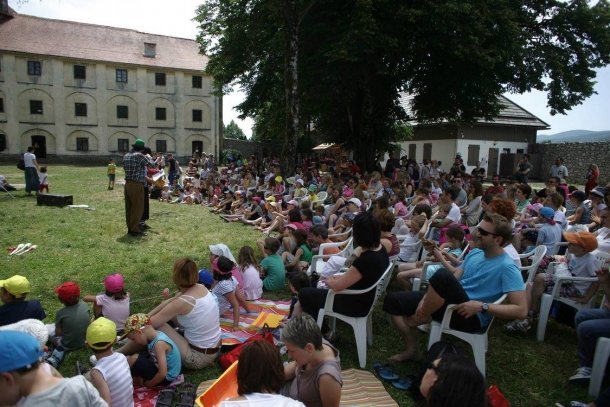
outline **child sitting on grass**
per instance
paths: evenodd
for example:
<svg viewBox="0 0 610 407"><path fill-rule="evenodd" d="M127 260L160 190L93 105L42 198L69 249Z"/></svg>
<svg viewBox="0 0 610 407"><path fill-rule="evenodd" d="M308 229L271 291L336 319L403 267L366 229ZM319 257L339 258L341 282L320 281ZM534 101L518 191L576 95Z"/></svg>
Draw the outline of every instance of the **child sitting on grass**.
<svg viewBox="0 0 610 407"><path fill-rule="evenodd" d="M592 252L597 249L598 243L595 235L589 232L564 232L563 236L568 243L568 253L565 258L565 263L558 263L552 272L539 273L535 277L533 283L526 287L529 309L528 318L521 320L516 320L506 324L503 328L509 332L527 332L531 327L532 321L538 314L542 293L551 293L558 277L568 276L581 277L596 277L596 272L599 268L598 262ZM599 282L576 281L572 282L563 282L561 289L560 296L570 298L579 303L584 304L588 303L598 290Z"/></svg>
<svg viewBox="0 0 610 407"><path fill-rule="evenodd" d="M260 268L254 256L254 250L249 246L244 246L239 250L238 259L239 271L243 277L243 289L246 300L256 300L261 298L263 290L263 283L260 277Z"/></svg>
<svg viewBox="0 0 610 407"><path fill-rule="evenodd" d="M446 233L447 241L440 246L440 254L454 266L458 266L460 262L458 259L462 254L465 244L464 239L465 235L463 229L458 225L450 225ZM396 280L401 286L409 290L412 288L411 281L412 278L420 277L423 270L423 261L418 261L414 263L400 264ZM444 267L440 264L432 264L427 267L425 279L429 280L440 268ZM436 256L426 259L439 262L442 260Z"/></svg>
<svg viewBox="0 0 610 407"><path fill-rule="evenodd" d="M116 273L107 276L104 280L105 293L93 296L93 295L84 296L83 301L93 303L94 318L102 317L103 315L115 323L119 332L122 331L126 319L130 314L130 301L128 293L124 290L124 280L122 274Z"/></svg>
<svg viewBox="0 0 610 407"><path fill-rule="evenodd" d="M233 330L239 329L240 311L239 303L237 299L236 292L238 286L238 282L232 275L231 271L234 267L234 263L224 256L220 256L217 260L217 265L213 268L214 278L215 282L212 287L212 293L217 297L219 309L219 313L221 316L227 311L231 309L233 310Z"/></svg>
<svg viewBox="0 0 610 407"><path fill-rule="evenodd" d="M127 357L132 376L139 378L143 381L143 385L147 387L163 386L164 387L172 383L181 374L181 356L177 345L164 333L155 329L152 325L148 315L139 313L132 315L126 320L124 329L125 335L123 336L128 338L138 345L145 349L144 351Z"/></svg>
<svg viewBox="0 0 610 407"><path fill-rule="evenodd" d="M281 257L277 253L280 247L280 241L276 238L268 237L264 239L262 246L259 241L258 243L265 257L260 263L261 269L261 277L263 281L263 289L267 291L277 291L283 289L285 286L285 280L286 270Z"/></svg>
<svg viewBox="0 0 610 407"><path fill-rule="evenodd" d="M56 347L47 360L53 367L57 368L63 359L65 352L83 348L85 344L85 333L90 321L90 313L88 305L80 299L80 288L77 283L68 281L64 283L55 289L59 300L65 306L56 313L55 324L47 325L49 332L49 339Z"/></svg>
<svg viewBox="0 0 610 407"><path fill-rule="evenodd" d="M288 286L291 292L291 303L289 311L288 319L301 314L302 310L298 300L298 294L301 289L307 287L311 287L311 282L307 273L300 271L295 271L287 274Z"/></svg>
<svg viewBox="0 0 610 407"><path fill-rule="evenodd" d="M292 253L285 251L287 252L282 253L282 257L285 267L288 271L299 271L307 268L311 262L313 254L307 242L307 232L302 229L292 230L292 235L296 243L296 247Z"/></svg>
<svg viewBox="0 0 610 407"><path fill-rule="evenodd" d="M30 291L30 284L27 278L19 275L15 275L7 279L0 281L0 299L4 305L0 306L0 326L16 323L22 320L31 318L41 320L45 319L46 315L39 301L37 300L26 300L26 296Z"/></svg>
<svg viewBox="0 0 610 407"><path fill-rule="evenodd" d="M93 352L96 362L94 366L85 376L94 386L98 391L101 397L111 406L133 406L133 381L131 376L130 367L128 362L126 356L120 353L114 352L112 348L116 341L116 337L117 327L114 322L104 317L100 317L91 323L87 329L86 334L86 339L87 345Z"/></svg>

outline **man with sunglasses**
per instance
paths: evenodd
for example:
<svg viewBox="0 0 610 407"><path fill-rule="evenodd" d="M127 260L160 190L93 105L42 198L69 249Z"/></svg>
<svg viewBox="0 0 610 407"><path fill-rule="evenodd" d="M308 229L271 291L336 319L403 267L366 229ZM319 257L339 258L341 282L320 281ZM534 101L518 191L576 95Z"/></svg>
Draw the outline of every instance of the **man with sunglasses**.
<svg viewBox="0 0 610 407"><path fill-rule="evenodd" d="M430 278L428 292L395 292L387 295L382 308L391 315L391 320L405 341L406 350L391 357L395 361L402 361L415 358L418 354L417 348L416 327L433 319L441 322L447 305L458 304L451 321L451 328L468 332L473 332L488 326L494 316L506 319L525 316L528 310L524 283L520 271L508 254L503 251L503 245L512 238L511 224L503 217L496 214L487 214L474 233L472 243L475 247L467 256L460 266L454 267L442 256L439 248L435 246L431 248L437 258L440 258L444 268L439 270ZM503 294L507 294L508 303L494 304Z"/></svg>

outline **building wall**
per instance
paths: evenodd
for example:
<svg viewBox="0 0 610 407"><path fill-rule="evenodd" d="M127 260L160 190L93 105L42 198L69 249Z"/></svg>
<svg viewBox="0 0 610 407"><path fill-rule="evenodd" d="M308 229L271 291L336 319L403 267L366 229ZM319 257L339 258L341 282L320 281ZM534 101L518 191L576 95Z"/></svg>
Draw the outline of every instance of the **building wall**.
<svg viewBox="0 0 610 407"><path fill-rule="evenodd" d="M610 142L591 142L587 143L570 143L548 144L537 144L536 149L540 160L539 177L546 177L551 166L556 158L562 157L569 173L568 184L576 184L580 185L584 184L589 165L593 163L599 167L600 171L600 180L599 184L603 186L610 182Z"/></svg>
<svg viewBox="0 0 610 407"><path fill-rule="evenodd" d="M119 150L119 139L127 139L130 146L137 138L143 139L152 150L157 150L157 141L166 143L167 152L172 152L178 156L191 156L195 144L205 152L218 154L218 150L221 121L221 103L219 98L211 94L211 78L196 71L179 71L141 66L127 66L97 61L79 61L47 56L4 53L0 49L0 96L3 100L4 112L0 112L0 136L6 140L6 147L0 154L9 156L23 153L32 143L32 136L44 136L47 155L93 157L114 156L123 152ZM27 69L28 60L41 62L41 76L29 75ZM31 100L42 101L43 109L42 114L30 114L30 104ZM74 79L74 65L84 65L86 69L86 79ZM126 69L128 83L116 82L116 69ZM75 103L86 104L87 116L76 116ZM165 73L165 86L155 86L155 73ZM128 118L117 118L117 106L127 106ZM77 150L77 139L87 139L88 151ZM193 88L192 80L193 75L202 76L202 88ZM166 120L156 120L156 108L165 108ZM201 110L201 121L193 120L193 109Z"/></svg>

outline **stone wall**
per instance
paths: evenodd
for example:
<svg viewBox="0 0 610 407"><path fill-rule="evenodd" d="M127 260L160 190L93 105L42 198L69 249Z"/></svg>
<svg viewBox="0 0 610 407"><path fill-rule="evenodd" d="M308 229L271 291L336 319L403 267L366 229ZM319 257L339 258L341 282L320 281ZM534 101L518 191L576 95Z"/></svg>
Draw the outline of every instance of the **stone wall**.
<svg viewBox="0 0 610 407"><path fill-rule="evenodd" d="M564 164L567 167L569 174L568 184L584 184L588 168L591 163L595 164L599 167L600 173L599 184L603 186L610 182L610 142L590 142L588 143L569 143L547 144L536 144L535 149L540 161L540 176L543 177L547 175L556 158L563 158Z"/></svg>

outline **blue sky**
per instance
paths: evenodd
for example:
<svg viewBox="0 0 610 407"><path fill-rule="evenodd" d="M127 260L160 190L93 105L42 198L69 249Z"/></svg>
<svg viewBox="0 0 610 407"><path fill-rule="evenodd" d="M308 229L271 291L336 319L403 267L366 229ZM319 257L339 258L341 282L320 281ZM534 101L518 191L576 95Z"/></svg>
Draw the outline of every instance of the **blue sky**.
<svg viewBox="0 0 610 407"><path fill-rule="evenodd" d="M195 10L202 0L176 0L172 2L165 0L29 0L25 1L9 0L9 5L20 13L38 16L134 29L145 32L194 39L197 33L196 23L192 21ZM551 116L546 105L546 94L542 92L533 92L520 95L506 94L511 100L549 124L551 129L541 133L551 134L576 129L600 131L601 130L610 130L610 67L606 67L598 71L597 82L595 89L598 94L588 99L581 105L575 107L565 115ZM240 92L234 92L224 97L223 104L223 119L226 124L233 120L237 122L247 135L251 135L252 120L248 118L244 121L237 119L237 112L232 108L244 98Z"/></svg>

